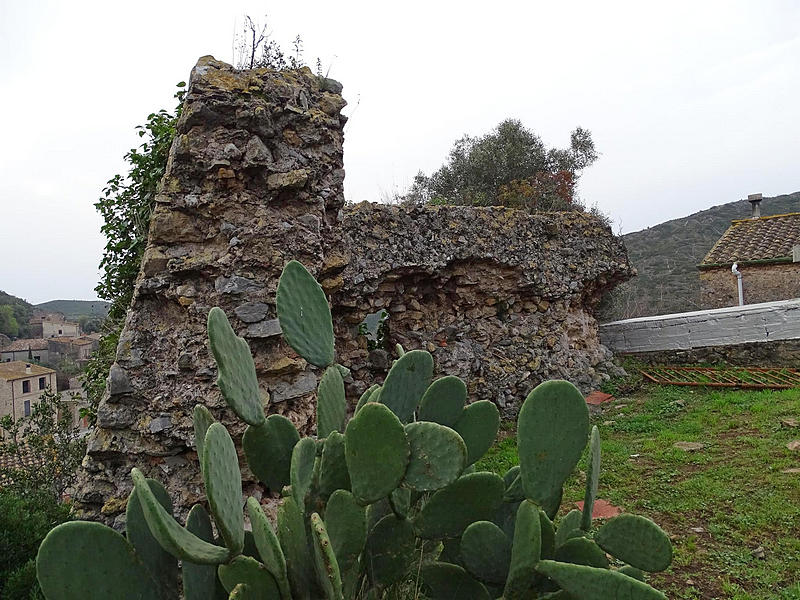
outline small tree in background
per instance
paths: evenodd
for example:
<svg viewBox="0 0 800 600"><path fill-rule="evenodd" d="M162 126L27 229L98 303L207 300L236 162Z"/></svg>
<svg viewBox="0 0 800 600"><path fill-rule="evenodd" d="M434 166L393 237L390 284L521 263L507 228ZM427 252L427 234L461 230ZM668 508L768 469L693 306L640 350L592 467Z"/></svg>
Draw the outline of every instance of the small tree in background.
<svg viewBox="0 0 800 600"><path fill-rule="evenodd" d="M0 305L0 333L13 338L18 336L19 332L19 325L11 305Z"/></svg>
<svg viewBox="0 0 800 600"><path fill-rule="evenodd" d="M479 137L465 136L455 142L444 165L429 177L421 172L416 176L412 187L405 200L412 203L487 206L504 206L534 210L571 210L584 208L576 195L576 186L581 171L591 165L598 157L589 131L579 127L572 132L569 149L548 149L537 134L523 126L519 120L507 119L486 135Z"/></svg>
<svg viewBox="0 0 800 600"><path fill-rule="evenodd" d="M67 403L61 399L61 395L48 388L33 408L30 416L21 418L14 422L10 415L0 419L0 430L3 436L0 442L0 520L0 596L5 600L26 600L43 598L36 580L35 557L42 539L52 527L69 519L69 505L62 503L65 493L75 481L76 472L85 452L86 443L75 426Z"/></svg>
<svg viewBox="0 0 800 600"><path fill-rule="evenodd" d="M15 422L10 415L0 418L0 430L2 437L0 444L0 454L4 459L4 466L0 466L0 476L4 488L13 490L21 496L49 493L55 501L60 501L69 487L74 483L77 469L85 453L86 441L80 435L67 402L62 399L61 394L49 388L40 397L40 401L32 407L31 416L18 418Z"/></svg>

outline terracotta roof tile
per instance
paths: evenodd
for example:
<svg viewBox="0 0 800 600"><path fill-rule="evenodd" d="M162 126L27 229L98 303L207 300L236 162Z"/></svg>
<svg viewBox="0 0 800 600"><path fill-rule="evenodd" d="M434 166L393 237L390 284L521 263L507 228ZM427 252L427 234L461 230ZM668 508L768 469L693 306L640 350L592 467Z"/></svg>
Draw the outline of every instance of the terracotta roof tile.
<svg viewBox="0 0 800 600"><path fill-rule="evenodd" d="M23 361L0 362L0 379L8 381L52 373L56 372L52 369ZM26 365L30 365L31 373L26 373Z"/></svg>
<svg viewBox="0 0 800 600"><path fill-rule="evenodd" d="M31 451L26 443L21 444L19 456L15 453L7 452L0 453L0 487L8 484L12 482L12 473L16 470L28 470L35 467L41 467L44 463L44 458Z"/></svg>
<svg viewBox="0 0 800 600"><path fill-rule="evenodd" d="M4 352L13 351L17 352L26 351L29 349L34 350L47 350L48 344L46 339L36 338L38 339L20 339L13 341L10 345L3 347L0 351Z"/></svg>
<svg viewBox="0 0 800 600"><path fill-rule="evenodd" d="M785 258L791 261L793 246L800 244L800 212L752 219L735 220L702 261L700 265L731 264L736 261L742 262L770 260Z"/></svg>

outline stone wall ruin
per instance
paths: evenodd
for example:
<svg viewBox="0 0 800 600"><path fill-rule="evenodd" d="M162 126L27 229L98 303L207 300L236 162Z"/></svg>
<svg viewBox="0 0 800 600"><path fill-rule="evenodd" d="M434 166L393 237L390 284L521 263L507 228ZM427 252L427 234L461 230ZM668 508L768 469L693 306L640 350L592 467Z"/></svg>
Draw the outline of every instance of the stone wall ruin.
<svg viewBox="0 0 800 600"><path fill-rule="evenodd" d="M80 515L122 527L132 465L165 483L179 514L204 497L194 446L191 411L201 401L238 437L243 428L224 405L215 384L216 366L208 350L205 325L209 308L220 305L251 347L268 412L286 415L305 433L312 433L318 370L296 355L281 338L275 311L275 290L284 263L297 258L318 277L331 299L339 362L352 369L346 381L349 402L354 403L363 389L385 377L391 356L379 350L370 352L357 328L366 315L384 308L389 312L390 344L402 343L406 349L425 348L434 354L437 373L460 375L468 384L471 400L493 399L510 418L529 390L546 378L566 378L585 390L598 385L611 365L609 351L600 344L593 311L603 293L632 274L623 245L600 219L581 213L532 214L501 208L404 208L367 204L344 207L342 150L344 118L340 84L313 75L308 69L280 73L268 70L240 71L206 56L195 67L151 223L149 241L94 432L90 437L74 501ZM261 498L262 489L247 481L244 492Z"/></svg>

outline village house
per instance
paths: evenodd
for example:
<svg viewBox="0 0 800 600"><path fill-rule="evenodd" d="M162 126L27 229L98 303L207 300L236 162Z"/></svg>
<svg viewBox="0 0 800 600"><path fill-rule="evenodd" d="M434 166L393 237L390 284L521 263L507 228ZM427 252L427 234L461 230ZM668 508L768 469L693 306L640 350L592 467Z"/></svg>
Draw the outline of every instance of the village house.
<svg viewBox="0 0 800 600"><path fill-rule="evenodd" d="M0 349L0 362L23 361L39 364L49 363L48 340L42 339L18 339L1 348Z"/></svg>
<svg viewBox="0 0 800 600"><path fill-rule="evenodd" d="M0 362L0 417L11 415L14 421L22 417L30 415L33 407L38 403L40 397L48 387L56 391L56 370L22 361Z"/></svg>
<svg viewBox="0 0 800 600"><path fill-rule="evenodd" d="M794 213L762 217L760 213L761 194L755 194L748 197L752 205L752 214L750 219L734 220L698 266L701 283L701 308L721 308L740 304L739 282L741 282L741 304L750 304L791 299L800 297L800 213Z"/></svg>
<svg viewBox="0 0 800 600"><path fill-rule="evenodd" d="M46 313L37 315L31 318L30 323L32 335L39 336L43 338L64 337L79 337L81 333L79 324L66 321L65 316L59 313Z"/></svg>
<svg viewBox="0 0 800 600"><path fill-rule="evenodd" d="M99 343L96 339L86 336L81 337L57 337L47 339L49 355L54 364L59 362L65 358L69 358L81 364L89 359L93 351L98 348Z"/></svg>

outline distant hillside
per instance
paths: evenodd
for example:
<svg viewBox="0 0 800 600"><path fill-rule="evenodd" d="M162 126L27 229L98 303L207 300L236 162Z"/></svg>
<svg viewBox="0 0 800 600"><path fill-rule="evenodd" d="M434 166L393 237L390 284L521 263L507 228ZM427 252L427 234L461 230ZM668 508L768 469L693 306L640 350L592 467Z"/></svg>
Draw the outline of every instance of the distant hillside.
<svg viewBox="0 0 800 600"><path fill-rule="evenodd" d="M98 300L94 301L76 300L54 300L35 305L36 309L41 311L62 313L69 319L75 320L82 316L104 319L107 315L110 303Z"/></svg>
<svg viewBox="0 0 800 600"><path fill-rule="evenodd" d="M7 293L0 291L0 334L12 337L28 337L29 331L29 321L34 309L33 306L24 300Z"/></svg>
<svg viewBox="0 0 800 600"><path fill-rule="evenodd" d="M631 262L638 272L638 276L629 282L620 286L606 298L601 306L600 317L601 322L627 318L693 310L699 308L699 275L696 267L734 219L748 218L752 211L748 201L741 200L710 208L680 219L675 219L641 231L627 234L623 236ZM763 199L760 210L764 216L800 211L800 191L792 194Z"/></svg>

